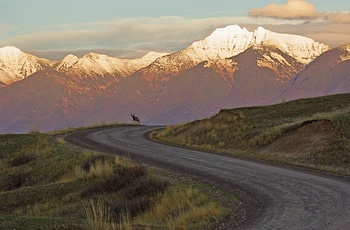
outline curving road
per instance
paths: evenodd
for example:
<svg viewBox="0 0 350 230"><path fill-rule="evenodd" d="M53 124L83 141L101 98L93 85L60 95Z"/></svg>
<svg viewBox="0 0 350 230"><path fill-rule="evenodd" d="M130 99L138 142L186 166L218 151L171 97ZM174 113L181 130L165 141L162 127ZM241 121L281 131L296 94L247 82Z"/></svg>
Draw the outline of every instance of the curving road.
<svg viewBox="0 0 350 230"><path fill-rule="evenodd" d="M240 224L239 229L299 229L350 229L350 180L315 173L262 163L238 159L221 155L185 149L161 144L150 141L145 138L146 133L160 127L134 126L100 130L79 132L69 135L65 140L81 146L119 154L128 154L134 160L148 164L166 168L193 175L218 184L233 191L241 196L245 203L249 203L249 219Z"/></svg>

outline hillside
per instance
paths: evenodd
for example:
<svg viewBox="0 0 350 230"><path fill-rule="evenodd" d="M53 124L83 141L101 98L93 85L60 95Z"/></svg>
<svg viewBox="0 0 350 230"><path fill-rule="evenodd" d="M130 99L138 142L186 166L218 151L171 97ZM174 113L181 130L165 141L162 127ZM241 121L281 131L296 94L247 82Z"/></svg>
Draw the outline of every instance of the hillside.
<svg viewBox="0 0 350 230"><path fill-rule="evenodd" d="M34 133L21 135L0 135L0 144L1 148L0 157L0 229L36 230L41 229L130 229L136 227L148 228L153 226L164 228L171 226L178 228L190 227L197 228L203 228L210 223L214 224L222 221L226 211L210 198L197 185L191 186L184 185L184 179L176 180L169 173L157 172L157 177L151 169L134 163L129 159L124 157L76 148L66 143L63 135L76 130L67 130L49 134Z"/></svg>
<svg viewBox="0 0 350 230"><path fill-rule="evenodd" d="M130 113L134 113L141 118L141 124L178 124L208 117L222 109L252 106L269 105L295 99L350 92L349 81L349 56L350 50L347 45L332 49L328 46L308 38L297 35L276 33L259 27L252 32L235 24L224 28L215 29L210 35L201 40L195 41L187 48L171 54L151 52L140 58L132 59L121 59L101 54L89 53L79 58L71 54L62 60L53 62L28 55L13 47L6 47L0 51L0 112L0 133L27 133L33 126L44 132L71 127L76 127L108 122L131 123ZM17 73L26 74L17 77ZM7 81L9 75L13 81Z"/></svg>
<svg viewBox="0 0 350 230"><path fill-rule="evenodd" d="M152 138L162 141L184 146L222 152L240 156L290 164L342 174L350 175L350 93L338 95L298 100L270 106L238 108L222 110L217 114L210 118L181 125L169 126L163 130L152 134Z"/></svg>

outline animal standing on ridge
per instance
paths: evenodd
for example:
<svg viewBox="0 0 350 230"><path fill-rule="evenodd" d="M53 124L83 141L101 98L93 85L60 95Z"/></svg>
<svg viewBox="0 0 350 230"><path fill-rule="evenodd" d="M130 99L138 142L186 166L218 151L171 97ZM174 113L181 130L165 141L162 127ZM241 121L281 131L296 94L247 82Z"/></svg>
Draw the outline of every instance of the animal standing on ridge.
<svg viewBox="0 0 350 230"><path fill-rule="evenodd" d="M136 124L140 124L140 120L139 117L135 116L135 112L134 114L131 114L132 120L133 118L133 123Z"/></svg>

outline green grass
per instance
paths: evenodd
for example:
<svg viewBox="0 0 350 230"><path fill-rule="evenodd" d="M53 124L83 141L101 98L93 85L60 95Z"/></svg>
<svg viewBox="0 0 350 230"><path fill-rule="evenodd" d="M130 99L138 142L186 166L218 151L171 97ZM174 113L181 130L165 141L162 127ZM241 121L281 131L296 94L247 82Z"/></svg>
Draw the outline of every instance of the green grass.
<svg viewBox="0 0 350 230"><path fill-rule="evenodd" d="M350 175L350 94L344 94L324 97L305 99L269 106L253 107L222 110L211 118L180 125L166 127L164 130L156 131L151 134L151 138L155 140L161 141L183 146L229 153L238 156L249 157L312 168L340 174ZM334 128L337 135L333 138L323 148L299 149L304 154L279 154L267 148L279 140L283 137L288 138L287 136L300 130L311 121L330 121L329 127ZM270 154L266 149L270 150Z"/></svg>
<svg viewBox="0 0 350 230"><path fill-rule="evenodd" d="M66 143L62 135L82 129L78 128L46 134L36 132L20 135L0 135L0 223L1 229L130 229L136 226L167 228L173 224L180 226L193 226L197 228L202 228L207 221L224 215L224 209L218 206L213 200L197 190L189 186L181 187L157 176L144 167L133 163L129 159L112 155L72 147ZM157 216L166 211L161 207L165 205L171 206L175 208L171 215L159 222ZM176 207L179 201L186 201L189 205Z"/></svg>
<svg viewBox="0 0 350 230"><path fill-rule="evenodd" d="M215 203L209 200L207 196L190 187L182 188L184 187L175 187L162 194L161 194L156 198L159 202L147 211L134 220L137 224L151 226L155 224L158 226L165 226L169 229L193 229L208 223L217 217L222 216L223 210Z"/></svg>

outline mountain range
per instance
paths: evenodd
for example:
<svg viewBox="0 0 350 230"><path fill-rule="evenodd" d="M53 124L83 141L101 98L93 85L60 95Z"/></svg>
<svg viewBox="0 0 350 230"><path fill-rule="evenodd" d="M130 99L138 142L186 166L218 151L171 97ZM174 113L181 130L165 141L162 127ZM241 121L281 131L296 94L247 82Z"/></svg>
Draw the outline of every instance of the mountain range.
<svg viewBox="0 0 350 230"><path fill-rule="evenodd" d="M47 131L74 126L89 125L104 122L131 122L130 113L136 113L144 124L172 124L185 122L210 116L225 108L265 105L307 97L311 97L350 92L350 44L331 49L331 47L302 36L276 33L259 27L253 32L235 25L217 29L210 35L202 40L193 42L189 47L174 53L159 53L151 52L139 59L120 59L100 54L89 53L80 58L70 54L61 61L51 61L25 53L14 47L0 48L0 133L24 133L35 127L41 131Z"/></svg>

